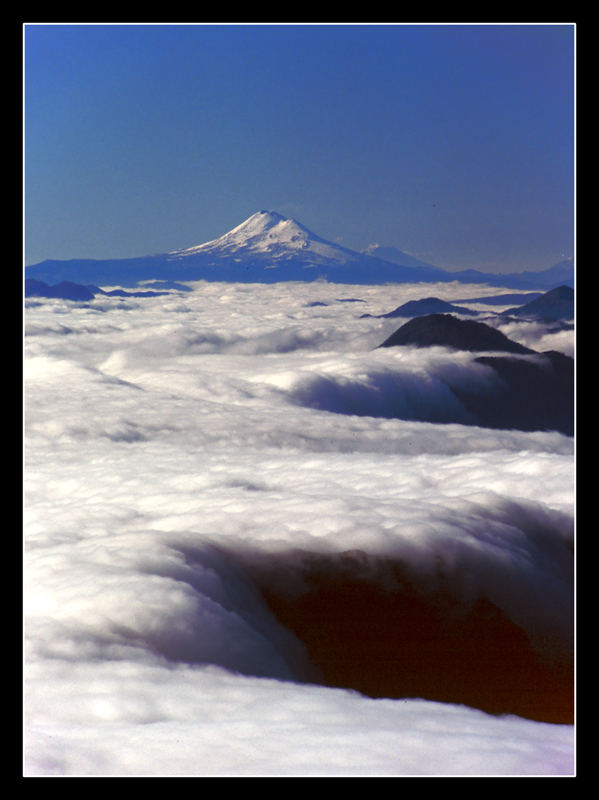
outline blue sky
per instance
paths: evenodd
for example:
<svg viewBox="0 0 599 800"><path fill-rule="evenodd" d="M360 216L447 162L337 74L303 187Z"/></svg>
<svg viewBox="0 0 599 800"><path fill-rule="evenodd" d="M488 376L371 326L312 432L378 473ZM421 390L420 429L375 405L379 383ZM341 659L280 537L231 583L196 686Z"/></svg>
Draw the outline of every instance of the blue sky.
<svg viewBox="0 0 599 800"><path fill-rule="evenodd" d="M25 257L27 265L49 258L113 258L146 255L195 245L221 235L258 210L267 208L293 217L323 237L360 251L372 243L397 247L445 269L476 268L488 271L540 270L574 254L574 25L46 25L25 25L24 44Z"/></svg>

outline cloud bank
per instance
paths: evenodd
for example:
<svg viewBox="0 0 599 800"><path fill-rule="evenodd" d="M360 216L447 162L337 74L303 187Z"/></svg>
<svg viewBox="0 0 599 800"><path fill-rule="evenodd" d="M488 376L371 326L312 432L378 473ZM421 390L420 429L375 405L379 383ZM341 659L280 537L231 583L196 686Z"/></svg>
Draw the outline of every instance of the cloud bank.
<svg viewBox="0 0 599 800"><path fill-rule="evenodd" d="M571 677L573 645L573 439L556 431L524 431L478 426L447 386L471 379L488 392L488 367L442 348L396 353L375 349L398 323L373 317L392 306L430 295L431 287L361 287L295 284L263 286L198 283L188 294L139 299L97 298L84 306L55 298L26 311L25 768L28 775L332 775L571 774L574 768ZM399 394L403 419L374 414ZM465 297L462 285L444 288L446 299ZM505 696L498 685L501 672L508 680ZM566 337L542 334L556 346ZM364 300L361 304L336 302L341 297ZM383 656L396 667L379 669ZM489 287L471 286L475 298ZM530 329L520 322L522 344Z"/></svg>

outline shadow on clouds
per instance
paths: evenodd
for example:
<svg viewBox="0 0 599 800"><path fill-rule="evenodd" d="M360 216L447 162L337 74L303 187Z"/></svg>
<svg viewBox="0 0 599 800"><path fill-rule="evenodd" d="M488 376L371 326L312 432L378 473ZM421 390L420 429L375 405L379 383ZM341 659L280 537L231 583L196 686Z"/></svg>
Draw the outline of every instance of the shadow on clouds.
<svg viewBox="0 0 599 800"><path fill-rule="evenodd" d="M467 365L449 362L429 368L429 372L373 372L360 381L334 376L317 376L309 379L292 391L293 400L307 407L340 414L389 418L436 423L455 423L499 429L511 429L525 431L556 431L572 437L574 430L574 360L559 353L546 353L541 355L523 357L503 356L480 356Z"/></svg>
<svg viewBox="0 0 599 800"><path fill-rule="evenodd" d="M573 683L572 604L573 556L571 519L514 504L438 521L430 548L412 547L407 542L393 554L372 554L360 549L330 553L291 548L274 553L236 546L230 549L208 546L178 548L179 561L171 561L167 576L191 587L202 601L195 609L191 605L176 623L154 630L147 644L172 661L214 663L244 674L353 690L374 698L415 698L471 706L492 714L512 714L549 723L571 724L573 720ZM455 533L447 535L447 525L462 526L465 537L457 548Z"/></svg>
<svg viewBox="0 0 599 800"><path fill-rule="evenodd" d="M573 720L573 679L571 661L548 662L535 653L525 632L488 598L481 596L468 605L461 602L446 585L429 594L399 561L390 558L374 560L360 550L330 555L311 553L289 554L256 569L255 576L268 605L279 621L297 635L323 676L323 685L352 689L374 698L417 698L476 707L492 714L508 713L547 722L571 724ZM298 594L290 593L287 585L302 582L305 589Z"/></svg>
<svg viewBox="0 0 599 800"><path fill-rule="evenodd" d="M173 662L212 663L243 674L353 690L374 698L415 698L471 706L492 714L512 714L544 722L572 724L573 718L573 524L570 516L532 503L492 501L440 509L429 519L426 535L398 537L391 552L369 552L363 549L337 551L286 547L271 551L236 540L225 547L208 542L169 546L170 558L149 564L146 571L166 581L182 595L175 605L177 615L157 620L144 634L144 646Z"/></svg>

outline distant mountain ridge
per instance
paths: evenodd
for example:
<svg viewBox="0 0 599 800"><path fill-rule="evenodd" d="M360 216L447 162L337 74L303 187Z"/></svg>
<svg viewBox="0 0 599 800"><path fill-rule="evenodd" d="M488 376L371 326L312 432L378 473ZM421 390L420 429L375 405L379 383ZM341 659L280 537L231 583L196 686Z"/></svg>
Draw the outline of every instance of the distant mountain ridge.
<svg viewBox="0 0 599 800"><path fill-rule="evenodd" d="M505 310L502 314L508 316L528 317L545 321L552 321L566 319L573 320L575 312L574 303L574 290L568 286L559 286L521 306Z"/></svg>
<svg viewBox="0 0 599 800"><path fill-rule="evenodd" d="M504 280L500 285L510 288L539 288L550 289L561 285L574 286L574 263L569 260L564 260L541 272L529 271L524 271L520 273L490 274L471 269L452 273L455 280L473 283L485 282L480 280L485 276Z"/></svg>
<svg viewBox="0 0 599 800"><path fill-rule="evenodd" d="M68 281L63 281L55 285L49 285L39 280L27 278L24 283L24 292L25 298L39 297L44 298L64 299L78 302L92 300L98 295L121 297L154 297L169 294L169 291L124 291L118 289L107 291L92 285L83 285ZM186 290L185 286L179 290Z"/></svg>
<svg viewBox="0 0 599 800"><path fill-rule="evenodd" d="M254 214L224 235L199 245L166 253L125 259L90 259L48 260L26 267L26 277L52 284L65 281L96 285L135 286L143 280L248 282L259 283L325 280L332 283L365 284L436 282L473 282L520 289L548 289L559 284L574 285L574 266L555 265L548 270L510 275L496 275L469 270L452 273L417 260L404 254L409 265L382 259L376 254L387 250L377 246L368 251L360 253L328 241L310 231L298 222L273 211L262 210Z"/></svg>
<svg viewBox="0 0 599 800"><path fill-rule="evenodd" d="M371 244L361 253L378 258L385 261L403 266L416 267L423 267L433 269L439 269L431 264L423 261L412 255L406 253L397 248L389 246L383 246L376 244Z"/></svg>

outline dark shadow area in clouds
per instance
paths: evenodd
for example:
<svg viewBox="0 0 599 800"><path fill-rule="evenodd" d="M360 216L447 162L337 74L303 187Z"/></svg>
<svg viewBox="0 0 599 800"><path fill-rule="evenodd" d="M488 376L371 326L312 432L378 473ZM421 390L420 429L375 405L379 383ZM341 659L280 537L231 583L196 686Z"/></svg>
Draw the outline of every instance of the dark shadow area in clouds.
<svg viewBox="0 0 599 800"><path fill-rule="evenodd" d="M570 436L574 436L574 360L564 354L549 351L534 361L526 361L516 358L487 356L478 357L476 361L493 369L500 379L500 386L493 395L473 395L459 386L454 389L461 401L487 426L495 428L514 428L525 431L544 430L555 430Z"/></svg>
<svg viewBox="0 0 599 800"><path fill-rule="evenodd" d="M572 610L573 550L570 520L514 504L475 511L471 517L447 514L447 520L430 520L437 532L427 548L411 548L406 544L393 555L373 554L357 549L333 553L294 549L274 554L232 553L255 583L275 617L303 643L314 666L321 672L323 685L355 690L373 698L415 698L466 705L494 714L513 714L544 722L572 724L574 712ZM448 523L469 532L459 548L446 537Z"/></svg>
<svg viewBox="0 0 599 800"><path fill-rule="evenodd" d="M149 561L145 570L188 598L177 606L176 614L155 621L137 642L173 663L214 664L244 675L354 690L372 698L414 698L469 706L493 714L512 714L543 722L571 724L573 720L573 525L570 516L536 504L490 500L482 503L439 510L427 520L425 537L398 536L390 552L381 551L280 547L273 550L237 540L224 546L214 540L170 545L171 556L160 563ZM126 641L133 633L121 628L114 631Z"/></svg>
<svg viewBox="0 0 599 800"><path fill-rule="evenodd" d="M555 351L539 353L511 340L499 331L481 322L459 319L447 314L432 314L410 320L384 341L379 347L443 347L470 352L488 352L502 355L482 355L465 364L447 360L427 367L425 372L408 371L399 364L396 372L375 370L361 380L324 376L313 377L294 389L292 395L294 401L311 408L341 414L390 418L445 424L454 423L501 429L528 431L556 431L569 436L574 436L574 359Z"/></svg>
<svg viewBox="0 0 599 800"><path fill-rule="evenodd" d="M374 698L416 698L467 705L494 714L508 713L547 722L571 724L573 720L573 680L571 663L546 664L535 654L525 633L487 598L480 598L467 609L446 590L429 596L402 573L402 563L390 560L377 563L378 577L362 569L368 557L361 551L351 551L333 557L304 553L301 559L289 559L286 568L300 576L308 589L297 598L278 591L272 578L262 573L257 580L274 615L304 643L315 666L322 672L324 685L352 689ZM387 588L389 576L396 582L396 589Z"/></svg>
<svg viewBox="0 0 599 800"><path fill-rule="evenodd" d="M374 372L369 374L367 380L361 382L326 376L315 376L292 391L293 400L306 407L338 414L377 417L443 424L455 423L467 425L477 425L477 418L461 401L451 387L447 375L418 374L407 372ZM475 391L485 392L485 382L478 380Z"/></svg>
<svg viewBox="0 0 599 800"><path fill-rule="evenodd" d="M574 360L560 353L549 352L523 358L512 356L482 356L474 358L470 365L446 363L437 365L424 374L406 371L369 373L366 382L325 376L311 378L292 392L293 400L307 407L339 414L377 417L443 424L453 423L491 428L527 431L556 431L572 437L574 433Z"/></svg>
<svg viewBox="0 0 599 800"><path fill-rule="evenodd" d="M320 684L322 675L308 658L304 644L275 618L248 572L229 551L208 541L195 547L185 543L171 547L171 557L161 564L151 560L140 568L182 594L175 614L164 617L158 612L151 627L143 633L115 625L113 632L124 641L141 646L173 663L213 664L243 675Z"/></svg>

